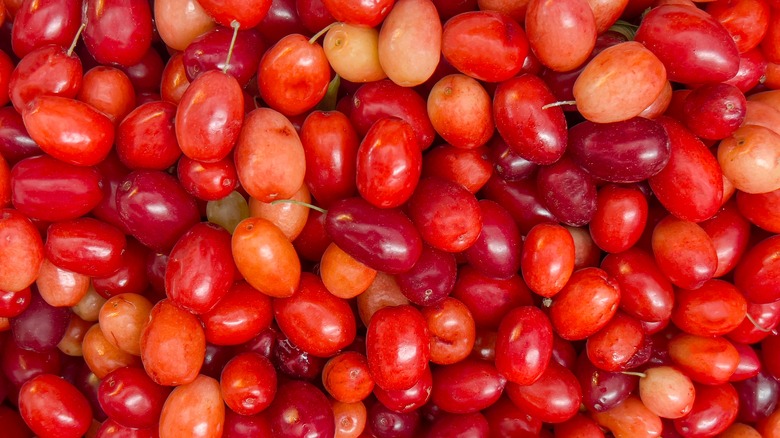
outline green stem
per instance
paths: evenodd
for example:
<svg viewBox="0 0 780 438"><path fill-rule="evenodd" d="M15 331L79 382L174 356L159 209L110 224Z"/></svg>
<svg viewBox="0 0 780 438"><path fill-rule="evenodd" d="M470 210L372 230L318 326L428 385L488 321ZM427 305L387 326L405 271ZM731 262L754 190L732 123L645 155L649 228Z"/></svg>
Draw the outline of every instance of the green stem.
<svg viewBox="0 0 780 438"><path fill-rule="evenodd" d="M325 27L309 39L309 44L314 44L318 39L326 33L333 27L338 24L341 24L338 22L334 22Z"/></svg>
<svg viewBox="0 0 780 438"><path fill-rule="evenodd" d="M338 100L338 93L340 86L340 76L336 74L329 84L326 94L317 106L317 109L323 111L330 111L335 110Z"/></svg>
<svg viewBox="0 0 780 438"><path fill-rule="evenodd" d="M231 26L233 29L233 33L231 41L225 63L221 71L226 74L231 60L235 44L237 38L237 34L240 27L240 24L235 20L231 21Z"/></svg>
<svg viewBox="0 0 780 438"><path fill-rule="evenodd" d="M608 30L618 33L622 35L629 41L634 41L638 26L628 22L621 20L617 20Z"/></svg>
<svg viewBox="0 0 780 438"><path fill-rule="evenodd" d="M283 203L288 203L307 207L314 210L327 215L327 210L309 203L304 202L292 199L278 199L280 200L275 200L270 203L272 205Z"/></svg>

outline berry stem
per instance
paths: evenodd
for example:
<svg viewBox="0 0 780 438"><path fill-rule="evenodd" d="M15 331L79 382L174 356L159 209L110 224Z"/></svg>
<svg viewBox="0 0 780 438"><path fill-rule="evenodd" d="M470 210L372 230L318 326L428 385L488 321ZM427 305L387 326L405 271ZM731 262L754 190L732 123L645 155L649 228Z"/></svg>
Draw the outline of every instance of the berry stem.
<svg viewBox="0 0 780 438"><path fill-rule="evenodd" d="M542 109L547 109L560 106L569 105L576 105L576 101L571 100L573 101L559 101L548 104L542 106Z"/></svg>
<svg viewBox="0 0 780 438"><path fill-rule="evenodd" d="M763 327L758 324L752 316L748 313L746 313L746 318L760 331L768 333L772 331L772 329L768 329Z"/></svg>
<svg viewBox="0 0 780 438"><path fill-rule="evenodd" d="M326 94L317 106L317 109L323 111L330 111L335 110L338 99L338 93L340 86L340 77L337 73L329 84Z"/></svg>
<svg viewBox="0 0 780 438"><path fill-rule="evenodd" d="M240 27L240 24L235 20L231 21L231 26L233 29L233 33L225 63L222 69L222 73L227 73L232 56L235 44L237 38L237 34Z"/></svg>
<svg viewBox="0 0 780 438"><path fill-rule="evenodd" d="M312 44L316 43L316 42L320 37L326 33L333 27L337 24L341 24L338 22L333 22L318 32L313 36L309 39L309 43Z"/></svg>
<svg viewBox="0 0 780 438"><path fill-rule="evenodd" d="M86 26L86 23L82 23L77 31L77 32L68 50L67 51L67 56L72 56L74 50L82 33Z"/></svg>
<svg viewBox="0 0 780 438"><path fill-rule="evenodd" d="M618 33L625 37L627 41L634 41L638 26L623 20L617 20L608 30Z"/></svg>
<svg viewBox="0 0 780 438"><path fill-rule="evenodd" d="M327 210L309 203L304 202L292 199L280 199L272 201L270 204L274 205L282 203L287 203L304 206L324 214L327 214Z"/></svg>
<svg viewBox="0 0 780 438"><path fill-rule="evenodd" d="M626 375L630 375L637 376L641 378L645 378L648 376L644 373L631 371L622 371L621 373Z"/></svg>

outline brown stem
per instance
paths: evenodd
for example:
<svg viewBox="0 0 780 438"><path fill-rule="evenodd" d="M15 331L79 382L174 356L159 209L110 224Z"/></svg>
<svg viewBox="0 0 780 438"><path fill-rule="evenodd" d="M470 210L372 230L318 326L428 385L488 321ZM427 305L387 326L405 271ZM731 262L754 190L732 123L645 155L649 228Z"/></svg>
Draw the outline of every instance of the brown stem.
<svg viewBox="0 0 780 438"><path fill-rule="evenodd" d="M759 325L752 316L748 313L746 313L746 318L759 330L763 332L767 332L768 333L772 331L772 329L767 329Z"/></svg>
<svg viewBox="0 0 780 438"><path fill-rule="evenodd" d="M67 56L72 56L74 50L82 33L86 26L86 23L82 23L79 28L73 40L71 45L67 51Z"/></svg>

